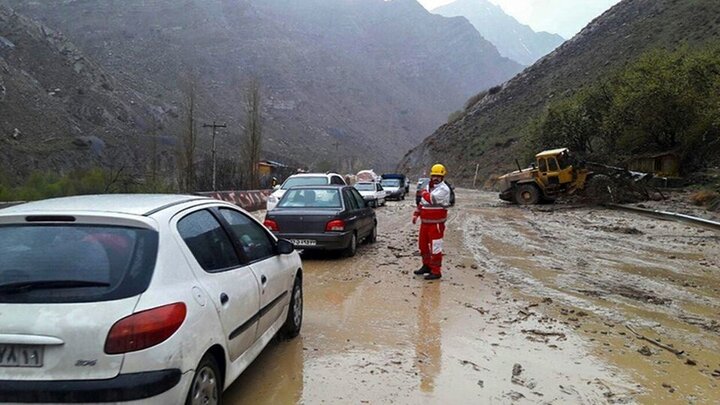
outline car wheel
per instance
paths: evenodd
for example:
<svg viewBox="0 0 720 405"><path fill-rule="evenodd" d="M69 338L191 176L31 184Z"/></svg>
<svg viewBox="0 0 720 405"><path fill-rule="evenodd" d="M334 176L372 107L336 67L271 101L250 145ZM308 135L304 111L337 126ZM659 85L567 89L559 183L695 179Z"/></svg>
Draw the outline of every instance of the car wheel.
<svg viewBox="0 0 720 405"><path fill-rule="evenodd" d="M377 240L377 223L375 223L372 228L371 232L366 239L366 241L368 244L372 244L376 242Z"/></svg>
<svg viewBox="0 0 720 405"><path fill-rule="evenodd" d="M301 329L303 317L303 297L302 282L300 277L296 277L295 280L289 306L287 318L281 329L281 336L288 339L298 336Z"/></svg>
<svg viewBox="0 0 720 405"><path fill-rule="evenodd" d="M222 404L222 383L221 376L217 362L213 356L208 352L200 361L196 369L188 394L186 405L197 405L201 404L218 405Z"/></svg>
<svg viewBox="0 0 720 405"><path fill-rule="evenodd" d="M356 233L353 232L350 242L348 246L345 250L344 252L346 257L351 257L355 256L357 249L357 237Z"/></svg>

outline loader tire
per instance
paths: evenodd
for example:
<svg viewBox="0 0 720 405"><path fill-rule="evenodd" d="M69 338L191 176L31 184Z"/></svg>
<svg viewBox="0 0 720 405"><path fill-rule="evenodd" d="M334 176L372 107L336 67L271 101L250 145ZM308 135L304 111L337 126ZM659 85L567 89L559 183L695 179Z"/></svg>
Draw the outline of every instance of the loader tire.
<svg viewBox="0 0 720 405"><path fill-rule="evenodd" d="M540 191L536 185L530 184L524 184L517 187L514 194L515 200L519 205L534 205L538 203L540 199Z"/></svg>

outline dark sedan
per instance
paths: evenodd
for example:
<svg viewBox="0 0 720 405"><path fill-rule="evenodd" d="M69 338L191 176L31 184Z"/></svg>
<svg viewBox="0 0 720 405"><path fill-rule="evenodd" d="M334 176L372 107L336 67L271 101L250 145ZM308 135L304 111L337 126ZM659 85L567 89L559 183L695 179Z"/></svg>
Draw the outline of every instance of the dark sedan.
<svg viewBox="0 0 720 405"><path fill-rule="evenodd" d="M377 236L377 222L374 210L370 208L357 190L350 186L330 186L302 186L289 189L280 200L276 208L266 214L264 225L280 238L289 239L298 249L311 250L342 250L348 256L354 256L360 241L374 243Z"/></svg>

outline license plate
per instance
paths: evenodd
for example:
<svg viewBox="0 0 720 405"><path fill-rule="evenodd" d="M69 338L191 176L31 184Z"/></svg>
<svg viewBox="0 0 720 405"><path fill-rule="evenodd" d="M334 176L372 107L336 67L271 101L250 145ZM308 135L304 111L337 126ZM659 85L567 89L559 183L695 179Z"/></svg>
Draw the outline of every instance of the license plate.
<svg viewBox="0 0 720 405"><path fill-rule="evenodd" d="M292 245L299 246L316 246L317 242L316 240L297 239L293 239L289 241L294 244Z"/></svg>
<svg viewBox="0 0 720 405"><path fill-rule="evenodd" d="M0 344L0 367L43 367L43 347L35 345L14 345Z"/></svg>

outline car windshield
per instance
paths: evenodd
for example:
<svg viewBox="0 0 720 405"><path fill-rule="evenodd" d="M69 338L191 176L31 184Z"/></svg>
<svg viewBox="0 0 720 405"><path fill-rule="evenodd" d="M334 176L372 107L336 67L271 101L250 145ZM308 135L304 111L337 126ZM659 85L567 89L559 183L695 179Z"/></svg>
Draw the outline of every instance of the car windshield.
<svg viewBox="0 0 720 405"><path fill-rule="evenodd" d="M282 187L283 190L286 190L292 187L301 186L325 185L329 184L328 178L324 176L311 177L307 176L303 176L301 177L294 177L288 178L285 182Z"/></svg>
<svg viewBox="0 0 720 405"><path fill-rule="evenodd" d="M402 182L398 179L385 179L381 181L381 185L384 187L400 187L401 183Z"/></svg>
<svg viewBox="0 0 720 405"><path fill-rule="evenodd" d="M148 287L155 263L157 253L158 237L156 232L137 228L88 225L23 225L0 225L0 302L42 303L63 302L82 302L116 300L140 294Z"/></svg>
<svg viewBox="0 0 720 405"><path fill-rule="evenodd" d="M279 202L278 207L289 208L342 208L339 189L290 189Z"/></svg>
<svg viewBox="0 0 720 405"><path fill-rule="evenodd" d="M359 191L375 191L376 187L374 183L357 183L354 187Z"/></svg>

